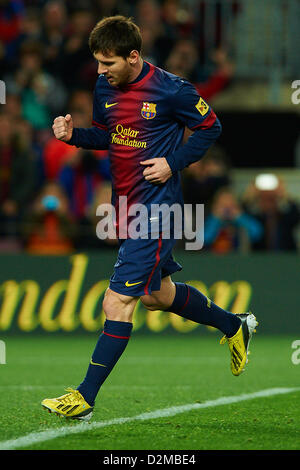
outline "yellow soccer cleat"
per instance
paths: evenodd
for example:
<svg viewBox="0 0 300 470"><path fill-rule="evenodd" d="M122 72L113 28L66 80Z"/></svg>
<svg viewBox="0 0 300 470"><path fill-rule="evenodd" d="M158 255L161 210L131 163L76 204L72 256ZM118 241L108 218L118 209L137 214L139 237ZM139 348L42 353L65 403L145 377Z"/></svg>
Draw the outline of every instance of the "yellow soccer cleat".
<svg viewBox="0 0 300 470"><path fill-rule="evenodd" d="M88 420L92 417L93 407L88 404L78 390L74 390L71 388L67 388L68 393L59 397L50 399L45 399L40 403L46 409L48 409L48 411L67 418L82 420Z"/></svg>
<svg viewBox="0 0 300 470"><path fill-rule="evenodd" d="M220 340L220 344L225 344L227 341L230 350L231 356L231 362L230 364L233 375L237 376L241 374L244 370L245 365L248 361L248 356L249 352L248 349L252 334L256 332L255 328L258 324L255 316L251 313L247 313L243 314L236 314L241 320L241 325L238 331L234 336L229 338L225 336Z"/></svg>

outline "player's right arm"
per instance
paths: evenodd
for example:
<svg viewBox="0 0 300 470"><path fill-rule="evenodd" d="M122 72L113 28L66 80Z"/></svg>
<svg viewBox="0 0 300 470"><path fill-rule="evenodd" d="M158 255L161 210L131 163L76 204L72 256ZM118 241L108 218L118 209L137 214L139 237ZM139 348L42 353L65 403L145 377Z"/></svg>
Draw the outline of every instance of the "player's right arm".
<svg viewBox="0 0 300 470"><path fill-rule="evenodd" d="M74 128L73 123L72 117L69 113L65 116L59 116L55 118L52 127L54 134L57 139L65 142L70 145L73 145L80 148L98 150L103 150L108 149L109 145L109 135L107 131L95 125L90 128Z"/></svg>
<svg viewBox="0 0 300 470"><path fill-rule="evenodd" d="M102 121L103 117L101 111L101 83L98 78L94 95L92 128L77 128L73 126L72 116L69 114L55 118L52 127L54 134L56 138L65 142L70 145L73 145L80 148L96 150L105 150L109 148L109 135L107 126Z"/></svg>

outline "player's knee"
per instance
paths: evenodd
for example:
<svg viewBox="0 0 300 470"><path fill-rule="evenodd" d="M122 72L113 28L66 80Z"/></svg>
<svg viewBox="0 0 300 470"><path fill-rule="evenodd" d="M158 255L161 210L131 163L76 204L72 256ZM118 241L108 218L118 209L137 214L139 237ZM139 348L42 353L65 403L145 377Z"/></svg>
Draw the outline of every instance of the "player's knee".
<svg viewBox="0 0 300 470"><path fill-rule="evenodd" d="M125 321L127 322L132 320L133 311L137 300L135 298L119 294L107 288L103 301L102 305L105 315L108 320L117 321Z"/></svg>
<svg viewBox="0 0 300 470"><path fill-rule="evenodd" d="M115 320L117 319L120 308L120 303L117 298L116 298L112 295L111 295L107 292L106 292L102 305L106 318L110 320Z"/></svg>
<svg viewBox="0 0 300 470"><path fill-rule="evenodd" d="M161 303L159 301L155 296L151 295L145 295L140 297L141 302L142 302L146 309L151 311L160 310L162 307Z"/></svg>

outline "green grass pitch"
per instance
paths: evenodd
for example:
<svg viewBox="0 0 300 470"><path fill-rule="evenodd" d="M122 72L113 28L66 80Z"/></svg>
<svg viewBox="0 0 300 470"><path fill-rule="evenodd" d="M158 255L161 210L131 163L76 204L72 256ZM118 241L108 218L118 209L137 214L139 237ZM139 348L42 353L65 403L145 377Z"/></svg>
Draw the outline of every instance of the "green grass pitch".
<svg viewBox="0 0 300 470"><path fill-rule="evenodd" d="M133 336L124 354L103 386L98 396L90 430L86 427L82 432L72 433L73 426L78 426L78 421L71 421L46 412L40 405L42 398L60 396L68 386L76 387L84 376L88 362L97 339L96 335L78 336L74 335L2 337L6 345L6 364L0 365L0 404L1 408L0 425L1 432L0 449L4 441L13 440L36 433L68 427L64 435L34 443L29 439L17 449L80 450L230 450L300 450L300 364L293 364L291 344L297 337L255 335L250 345L250 361L241 377L234 377L230 372L228 347L218 345L220 335L216 332L200 334L144 335ZM202 403L224 397L246 394L279 387L299 389L289 393L245 400L241 402L190 410L176 415L124 422L96 428L92 424L124 417L133 417L139 414L187 404Z"/></svg>

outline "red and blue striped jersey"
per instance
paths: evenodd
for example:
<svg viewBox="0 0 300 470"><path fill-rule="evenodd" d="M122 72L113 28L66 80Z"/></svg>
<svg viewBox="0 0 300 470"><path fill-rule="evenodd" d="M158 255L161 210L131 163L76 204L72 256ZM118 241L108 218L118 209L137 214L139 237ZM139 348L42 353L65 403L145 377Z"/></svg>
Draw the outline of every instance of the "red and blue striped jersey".
<svg viewBox="0 0 300 470"><path fill-rule="evenodd" d="M183 157L184 163L177 166L176 151L180 148L186 126L192 130L209 129L218 121L212 109L199 95L196 90L189 82L150 64L144 62L142 77L122 88L111 86L102 74L98 78L94 94L93 125L109 133L109 150L115 205L119 196L127 196L127 204L141 203L146 205L167 203L171 205L176 202L182 203L182 195L179 172L186 164L187 155ZM165 157L173 171L173 176L164 184L156 185L145 180L143 173L144 168L139 162L156 157ZM202 157L200 144L198 157L193 159L194 162ZM178 154L178 161L182 160L181 149Z"/></svg>
<svg viewBox="0 0 300 470"><path fill-rule="evenodd" d="M211 108L200 96L193 85L186 80L165 71L147 62L144 62L142 72L136 80L122 88L111 86L103 74L98 77L94 94L93 117L92 127L88 129L74 128L72 137L68 144L90 149L109 148L113 193L112 202L116 207L117 222L122 211L118 204L120 196L127 196L127 209L134 204L142 204L148 207L152 204L166 204L170 206L176 203L183 204L180 176L180 170L203 157L207 150L219 136L221 131L220 122ZM145 180L143 175L144 167L139 162L158 157L165 157L172 171L172 176L166 183L157 185ZM195 131L182 146L184 133L186 127Z"/></svg>

